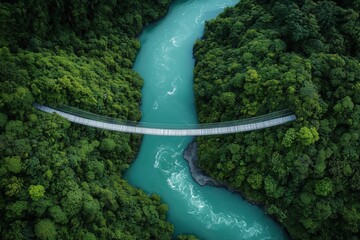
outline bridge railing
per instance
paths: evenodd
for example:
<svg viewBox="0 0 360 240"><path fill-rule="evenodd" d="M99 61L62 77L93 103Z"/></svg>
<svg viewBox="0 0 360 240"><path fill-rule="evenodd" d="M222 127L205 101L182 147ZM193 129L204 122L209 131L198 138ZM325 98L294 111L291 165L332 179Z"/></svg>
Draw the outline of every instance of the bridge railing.
<svg viewBox="0 0 360 240"><path fill-rule="evenodd" d="M51 106L53 109L76 116L100 122L122 125L148 128L169 129L203 129L225 127L257 123L277 118L288 116L294 114L290 109L286 109L278 111L255 117L230 121L211 123L192 124L186 123L160 123L138 122L125 120L98 115L93 113L82 110L64 105L59 106Z"/></svg>

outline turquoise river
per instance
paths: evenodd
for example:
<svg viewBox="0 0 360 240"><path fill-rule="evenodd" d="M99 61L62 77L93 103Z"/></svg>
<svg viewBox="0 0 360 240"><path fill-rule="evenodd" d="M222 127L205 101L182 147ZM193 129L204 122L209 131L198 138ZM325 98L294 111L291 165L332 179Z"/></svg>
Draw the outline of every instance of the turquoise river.
<svg viewBox="0 0 360 240"><path fill-rule="evenodd" d="M229 192L225 189L207 186L199 186L191 177L187 162L182 158L184 150L193 139L189 137L176 137L144 136L141 148L138 157L127 172L125 177L131 184L142 189L148 193L155 193L161 196L163 200L169 205L168 220L175 225L175 234L191 233L202 239L210 240L231 239L287 239L286 235L282 229L259 208L242 199L240 195ZM225 7L234 5L238 2L234 0L185 0L173 2L167 15L159 21L146 27L140 37L142 47L139 52L135 63L134 68L145 80L144 86L142 90L142 121L156 123L197 123L197 117L194 105L193 80L194 59L192 53L193 44L203 33L205 21L217 16Z"/></svg>

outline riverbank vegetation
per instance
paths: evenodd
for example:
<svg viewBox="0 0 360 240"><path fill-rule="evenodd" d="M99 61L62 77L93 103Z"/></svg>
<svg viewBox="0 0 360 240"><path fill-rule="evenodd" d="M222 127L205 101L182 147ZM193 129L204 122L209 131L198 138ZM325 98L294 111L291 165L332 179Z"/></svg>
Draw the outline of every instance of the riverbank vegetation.
<svg viewBox="0 0 360 240"><path fill-rule="evenodd" d="M139 136L103 131L72 124L58 116L41 113L32 107L33 102L48 105L65 104L108 116L137 121L141 118L139 108L142 79L131 68L140 44L134 38L146 24L165 15L170 0L106 1L48 1L40 0L22 1L1 1L0 6L0 186L0 231L1 239L131 239L171 239L174 227L165 220L167 208L155 194L150 196L131 186L121 178L121 174L134 158L141 140Z"/></svg>
<svg viewBox="0 0 360 240"><path fill-rule="evenodd" d="M226 182L230 187L241 192L249 200L263 205L268 213L283 225L293 239L358 239L360 227L360 141L360 6L358 1L311 0L301 1L290 0L280 1L243 0L233 8L229 8L218 18L207 23L204 37L195 44L194 51L196 61L194 86L200 122L216 122L250 117L287 108L293 109L297 117L297 121L284 126L258 131L230 135L198 138L199 148L199 165L208 174L220 181Z"/></svg>

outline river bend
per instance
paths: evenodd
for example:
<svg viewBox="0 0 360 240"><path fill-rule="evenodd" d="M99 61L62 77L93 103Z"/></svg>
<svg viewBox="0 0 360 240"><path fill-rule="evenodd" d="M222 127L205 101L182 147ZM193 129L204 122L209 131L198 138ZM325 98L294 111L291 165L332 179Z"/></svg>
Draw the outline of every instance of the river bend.
<svg viewBox="0 0 360 240"><path fill-rule="evenodd" d="M144 136L141 148L138 157L127 172L125 177L131 184L142 189L146 192L159 194L169 207L168 218L175 226L175 234L191 233L202 239L231 239L287 239L285 232L259 208L250 204L238 195L221 188L206 186L199 186L191 177L187 163L183 158L183 151L192 140L191 137ZM140 37L141 47L133 68L144 78L144 86L142 90L142 122L185 124L197 124L197 117L194 105L193 82L193 75L194 61L192 53L192 48L196 39L202 36L205 21L215 17L226 7L236 4L235 0L185 0L173 2L167 15L161 20L146 27Z"/></svg>

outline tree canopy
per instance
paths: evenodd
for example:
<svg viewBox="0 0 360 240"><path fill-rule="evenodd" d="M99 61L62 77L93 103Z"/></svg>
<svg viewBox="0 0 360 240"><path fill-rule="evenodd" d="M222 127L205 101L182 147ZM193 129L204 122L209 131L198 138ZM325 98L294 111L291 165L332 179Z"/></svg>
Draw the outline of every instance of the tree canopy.
<svg viewBox="0 0 360 240"><path fill-rule="evenodd" d="M1 239L165 239L172 239L173 227L166 219L166 206L157 195L149 195L131 186L120 176L135 157L141 138L135 135L115 133L74 125L56 115L48 115L35 110L31 104L35 102L48 105L65 104L112 117L137 121L141 116L139 109L142 80L131 68L140 44L135 37L145 25L164 15L169 5L170 0L104 1L72 1L54 0L8 1L0 2L0 210L1 214L0 229Z"/></svg>
<svg viewBox="0 0 360 240"><path fill-rule="evenodd" d="M359 125L360 103L359 91L360 83L360 6L357 1L308 0L304 1L288 0L284 1L242 0L234 7L229 8L217 18L207 22L203 38L197 41L193 51L196 59L194 86L199 122L204 123L245 118L287 108L293 109L298 119L290 124L260 131L223 136L199 137L199 165L206 173L239 191L249 200L263 205L268 213L283 225L293 239L358 239L360 228L360 164Z"/></svg>

